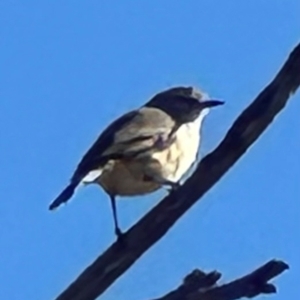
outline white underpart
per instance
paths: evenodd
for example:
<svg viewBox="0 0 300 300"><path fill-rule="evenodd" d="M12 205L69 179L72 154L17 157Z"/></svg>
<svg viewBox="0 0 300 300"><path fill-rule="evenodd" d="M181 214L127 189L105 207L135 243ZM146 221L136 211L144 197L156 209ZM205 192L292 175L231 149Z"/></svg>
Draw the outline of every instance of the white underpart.
<svg viewBox="0 0 300 300"><path fill-rule="evenodd" d="M100 177L103 171L104 170L100 169L98 170L93 170L88 173L81 181L83 184L86 184L95 182L96 179Z"/></svg>
<svg viewBox="0 0 300 300"><path fill-rule="evenodd" d="M205 108L201 113L197 119L193 122L182 125L178 130L176 136L178 141L180 141L180 147L182 154L178 167L175 173L167 177L167 179L174 182L177 182L183 178L193 165L197 158L197 154L199 149L201 138L201 128L203 121L205 117L209 112L209 108Z"/></svg>

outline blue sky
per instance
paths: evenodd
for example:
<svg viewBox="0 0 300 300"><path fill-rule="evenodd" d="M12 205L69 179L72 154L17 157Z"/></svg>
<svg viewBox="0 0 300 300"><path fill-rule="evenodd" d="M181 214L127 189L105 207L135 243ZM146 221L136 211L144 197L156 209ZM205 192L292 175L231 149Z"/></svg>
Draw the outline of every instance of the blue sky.
<svg viewBox="0 0 300 300"><path fill-rule="evenodd" d="M220 1L212 0L158 1L11 1L0 1L0 123L0 199L0 299L21 300L53 299L90 263L111 244L114 238L110 206L104 192L95 186L81 189L69 204L56 212L48 212L48 205L67 182L80 158L99 134L112 119L144 102L153 94L165 88L179 84L200 86L212 96L226 100L226 106L214 110L205 121L203 144L200 151L203 155L214 149L238 115L273 77L292 49L300 41L299 1ZM279 288L279 294L270 299L299 299L300 251L299 221L300 179L300 97L299 92L262 137L206 196L183 217L163 239L148 252L103 295L102 299L150 299L164 294L178 285L186 274L196 267L208 270L218 269L224 273L224 279L231 279L247 272L272 258L279 258L288 262L292 269L275 281ZM128 228L160 200L165 192L161 191L151 196L119 201L118 206L122 228Z"/></svg>

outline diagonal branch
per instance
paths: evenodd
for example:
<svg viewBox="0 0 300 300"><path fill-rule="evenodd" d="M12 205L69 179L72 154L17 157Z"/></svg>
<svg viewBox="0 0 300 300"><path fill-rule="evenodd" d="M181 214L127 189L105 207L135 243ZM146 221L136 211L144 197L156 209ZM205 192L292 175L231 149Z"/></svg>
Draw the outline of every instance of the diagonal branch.
<svg viewBox="0 0 300 300"><path fill-rule="evenodd" d="M238 279L226 284L218 285L215 283L221 278L221 274L217 272L205 273L199 270L194 270L192 273L185 277L183 284L181 285L175 290L160 298L154 300L236 300L245 297L252 298L261 294L267 294L276 293L276 289L274 285L268 282L269 281L283 272L288 269L288 265L282 261L272 260L251 273Z"/></svg>
<svg viewBox="0 0 300 300"><path fill-rule="evenodd" d="M238 118L229 130L224 139L216 149L201 161L193 175L187 180L185 184L174 193L166 197L126 233L126 247L121 247L118 243L114 243L101 255L59 296L57 300L94 300L100 295L138 259L161 238L165 235L175 222L223 176L246 151L272 122L274 118L284 107L290 96L300 86L300 43L290 55L287 61L275 78L258 96L254 101Z"/></svg>

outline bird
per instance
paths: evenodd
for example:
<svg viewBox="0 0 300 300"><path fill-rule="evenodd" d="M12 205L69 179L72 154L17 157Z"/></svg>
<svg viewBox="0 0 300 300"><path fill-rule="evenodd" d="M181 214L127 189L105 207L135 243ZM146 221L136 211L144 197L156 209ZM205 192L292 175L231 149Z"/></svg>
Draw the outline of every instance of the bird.
<svg viewBox="0 0 300 300"><path fill-rule="evenodd" d="M225 103L219 100L205 99L209 96L199 89L191 86L176 86L163 91L155 95L141 107L126 113L111 123L99 136L91 147L82 158L77 167L67 186L50 205L48 209L53 210L70 199L79 185L98 184L108 194L111 204L116 238L121 238L123 234L118 223L116 200L116 196L137 196L149 194L163 187L170 187L171 192L180 186L180 181L187 173L196 161L201 138L201 127L204 119L211 108Z"/></svg>

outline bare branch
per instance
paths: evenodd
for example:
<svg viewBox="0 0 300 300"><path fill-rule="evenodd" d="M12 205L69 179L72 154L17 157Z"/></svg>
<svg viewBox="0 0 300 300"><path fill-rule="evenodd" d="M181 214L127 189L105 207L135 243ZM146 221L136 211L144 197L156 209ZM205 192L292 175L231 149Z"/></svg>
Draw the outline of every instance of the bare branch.
<svg viewBox="0 0 300 300"><path fill-rule="evenodd" d="M269 283L269 281L283 272L288 269L288 265L282 261L272 260L270 261L253 272L245 276L226 284L218 285L215 283L220 279L221 274L217 272L205 273L199 270L195 270L185 278L183 283L180 287L164 296L154 300L232 300L239 299L243 297L252 298L261 294L267 294L276 293L276 289L274 285Z"/></svg>
<svg viewBox="0 0 300 300"><path fill-rule="evenodd" d="M165 198L126 233L126 247L121 247L118 243L114 243L101 255L59 296L56 300L93 300L99 296L139 258L164 235L185 212L203 196L246 151L263 132L278 113L282 110L291 94L295 92L300 84L300 43L293 51L276 77L259 95L254 101L238 118L228 132L224 139L216 149L202 160L194 173L180 189Z"/></svg>

